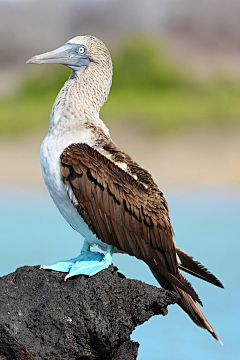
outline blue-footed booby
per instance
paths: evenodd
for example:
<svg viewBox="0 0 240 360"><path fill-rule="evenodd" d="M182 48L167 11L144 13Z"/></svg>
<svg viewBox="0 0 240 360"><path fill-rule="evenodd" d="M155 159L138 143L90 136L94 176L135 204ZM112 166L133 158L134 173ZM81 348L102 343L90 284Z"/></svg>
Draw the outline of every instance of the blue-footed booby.
<svg viewBox="0 0 240 360"><path fill-rule="evenodd" d="M40 157L43 177L50 194L59 211L71 226L84 237L84 244L79 256L44 268L68 273L64 279L80 274L93 275L111 265L113 252L122 252L136 257L146 263L159 283L163 288L177 292L179 296L178 303L197 325L209 331L215 339L221 342L218 336L204 315L197 303L202 304L197 294L191 285L183 276L180 269L222 288L223 286L220 281L202 265L175 245L173 238L174 232L170 221L167 202L149 172L142 168L129 156L119 149L111 138L108 129L99 116L100 108L107 99L112 81L112 63L110 54L103 42L92 36L77 36L56 50L32 57L27 64L63 64L71 69L70 76L57 96L51 112L49 130L42 144ZM97 244L105 253L91 252L90 247Z"/></svg>

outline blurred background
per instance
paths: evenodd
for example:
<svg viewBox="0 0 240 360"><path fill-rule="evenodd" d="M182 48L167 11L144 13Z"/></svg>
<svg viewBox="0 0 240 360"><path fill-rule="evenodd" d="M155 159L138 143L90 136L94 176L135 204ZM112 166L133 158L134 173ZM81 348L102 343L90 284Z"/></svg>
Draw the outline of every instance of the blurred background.
<svg viewBox="0 0 240 360"><path fill-rule="evenodd" d="M91 34L101 39L107 46L112 56L114 69L113 83L108 100L101 110L101 117L110 129L113 140L142 166L151 172L168 201L177 245L200 261L219 277L225 286L223 290L189 277L204 303L204 312L224 343L223 348L206 332L196 327L177 306L169 307L169 314L164 318L156 317L133 332L132 338L140 342L139 359L174 359L178 357L187 359L230 359L239 355L239 311L236 303L240 293L239 287L240 271L238 256L240 249L239 213L240 207L240 2L236 0L53 0L0 0L0 152L1 156L0 179L0 275L4 275L23 265L46 264L76 256L80 250L82 240L61 217L52 203L42 179L39 158L40 145L48 130L50 111L58 92L70 74L70 70L61 65L26 66L26 61L34 55L55 49L77 35ZM147 268L141 262L124 255L114 255L114 262L125 275L157 285Z"/></svg>

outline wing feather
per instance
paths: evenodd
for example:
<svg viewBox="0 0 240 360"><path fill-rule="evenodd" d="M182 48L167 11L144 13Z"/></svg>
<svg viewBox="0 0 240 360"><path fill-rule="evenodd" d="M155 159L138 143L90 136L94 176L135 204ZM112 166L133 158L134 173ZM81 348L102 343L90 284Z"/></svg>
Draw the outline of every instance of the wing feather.
<svg viewBox="0 0 240 360"><path fill-rule="evenodd" d="M130 157L126 157L130 173L121 169L118 165L95 149L85 144L71 144L61 155L60 162L63 182L70 185L75 196L79 203L76 207L79 213L99 239L107 244L112 244L120 250L143 260L155 271L192 296L194 300L198 301L198 296L192 288L178 272L178 267L172 229L168 212L168 207L166 201L149 173L133 162ZM121 161L121 153L112 148L112 154ZM137 174L136 179L131 175L131 171Z"/></svg>

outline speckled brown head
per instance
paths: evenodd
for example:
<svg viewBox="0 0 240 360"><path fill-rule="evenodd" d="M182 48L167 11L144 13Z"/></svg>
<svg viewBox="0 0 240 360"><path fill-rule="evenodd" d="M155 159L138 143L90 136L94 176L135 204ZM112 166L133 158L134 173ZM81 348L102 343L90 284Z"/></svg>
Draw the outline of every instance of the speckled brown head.
<svg viewBox="0 0 240 360"><path fill-rule="evenodd" d="M89 35L85 36L77 36L73 38L66 43L67 44L80 45L79 50L82 44L86 49L86 54L89 58L92 63L95 63L109 69L112 69L112 63L110 54L107 48L103 42L97 38Z"/></svg>
<svg viewBox="0 0 240 360"><path fill-rule="evenodd" d="M96 99L98 104L97 108L100 108L106 100L109 92L112 81L112 62L110 54L104 43L97 38L89 35L85 36L77 36L69 40L66 44L55 50L39 55L33 57L27 61L27 64L44 64L48 63L65 65L72 70L71 78L75 79L79 82L81 82L81 89L85 88L88 94L87 98L95 99L94 103L96 104Z"/></svg>

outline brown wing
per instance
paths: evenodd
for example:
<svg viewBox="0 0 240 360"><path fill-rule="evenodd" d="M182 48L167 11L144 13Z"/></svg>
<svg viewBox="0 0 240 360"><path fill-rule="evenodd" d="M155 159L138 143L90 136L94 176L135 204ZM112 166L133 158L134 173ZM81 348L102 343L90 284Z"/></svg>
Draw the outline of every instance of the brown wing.
<svg viewBox="0 0 240 360"><path fill-rule="evenodd" d="M127 161L132 174L130 174L123 170L111 160L86 144L71 144L61 155L60 162L63 181L65 185L70 185L78 201L78 205L74 205L89 227L98 238L105 243L113 245L123 251L144 261L153 270L192 296L194 300L200 301L197 295L189 283L179 274L172 229L168 213L168 207L165 199L148 172L141 168L127 156ZM115 148L114 161L122 160L120 151Z"/></svg>

